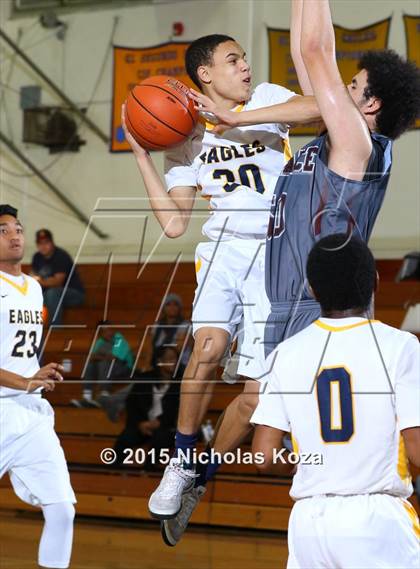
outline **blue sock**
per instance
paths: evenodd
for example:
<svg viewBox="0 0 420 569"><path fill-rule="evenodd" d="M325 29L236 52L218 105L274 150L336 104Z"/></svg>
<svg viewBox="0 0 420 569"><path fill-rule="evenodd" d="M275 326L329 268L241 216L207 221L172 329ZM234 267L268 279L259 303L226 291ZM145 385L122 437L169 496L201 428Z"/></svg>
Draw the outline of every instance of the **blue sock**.
<svg viewBox="0 0 420 569"><path fill-rule="evenodd" d="M212 462L208 465L206 475L206 483L213 478L219 468L222 464L221 462Z"/></svg>
<svg viewBox="0 0 420 569"><path fill-rule="evenodd" d="M210 446L207 446L205 450L202 454L202 456L209 460L207 461L199 461L196 472L197 472L198 476L195 481L195 487L200 486L206 486L207 482L212 479L215 474L223 462L219 461L217 455L212 455Z"/></svg>
<svg viewBox="0 0 420 569"><path fill-rule="evenodd" d="M194 486L196 487L201 486L205 486L207 481L206 478L208 465L207 460L210 460L210 447L211 446L207 445L204 451L200 455L200 459L197 464L196 471L197 477Z"/></svg>
<svg viewBox="0 0 420 569"><path fill-rule="evenodd" d="M197 433L188 435L182 433L177 430L175 437L175 450L174 457L180 458L182 460L182 464L185 469L195 469L194 451L196 446L197 440Z"/></svg>

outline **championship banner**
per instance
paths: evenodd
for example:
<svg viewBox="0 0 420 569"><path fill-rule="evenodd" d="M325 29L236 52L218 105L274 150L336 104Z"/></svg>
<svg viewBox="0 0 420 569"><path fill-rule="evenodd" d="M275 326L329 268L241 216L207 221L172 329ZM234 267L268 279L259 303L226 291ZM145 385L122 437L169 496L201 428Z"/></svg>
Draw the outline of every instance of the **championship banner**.
<svg viewBox="0 0 420 569"><path fill-rule="evenodd" d="M339 70L345 83L349 83L354 75L358 72L357 65L360 58L363 53L370 50L381 50L387 48L391 17L379 22L357 30L347 29L337 25L334 26L336 42L336 53ZM290 52L290 30L268 28L269 46L269 81L283 86L291 90L301 93ZM316 136L317 128L309 126L296 128L291 131L291 135L307 135Z"/></svg>
<svg viewBox="0 0 420 569"><path fill-rule="evenodd" d="M413 16L403 15L405 25L407 48L407 58L415 63L419 68L420 66L420 16ZM420 128L420 116L415 123L414 128Z"/></svg>
<svg viewBox="0 0 420 569"><path fill-rule="evenodd" d="M121 124L121 107L126 98L128 93L134 86L150 76L159 75L168 75L180 80L188 85L193 86L186 72L184 62L185 52L191 42L171 42L148 48L131 48L114 46L113 96L112 109L111 140L110 151L115 152L127 151L131 149L125 139Z"/></svg>

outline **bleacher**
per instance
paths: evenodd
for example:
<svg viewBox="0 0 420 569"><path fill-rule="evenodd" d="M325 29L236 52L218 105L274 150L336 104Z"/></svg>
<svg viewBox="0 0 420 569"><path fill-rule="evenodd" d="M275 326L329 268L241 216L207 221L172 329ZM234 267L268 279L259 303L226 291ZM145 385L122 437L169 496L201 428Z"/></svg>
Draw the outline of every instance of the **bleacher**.
<svg viewBox="0 0 420 569"><path fill-rule="evenodd" d="M66 310L63 327L46 330L42 362L71 360L72 371L65 375L65 381L47 396L55 408L56 426L71 472L72 483L78 499L77 511L80 515L138 519L149 519L147 504L150 493L157 484L160 474L146 472L138 465L120 470L103 464L100 459L101 449L113 447L115 438L125 425L122 417L118 423L111 423L101 409L78 409L70 406L70 400L81 396L80 377L95 336L97 320L106 318L119 325L135 353L141 352L147 360L147 330L156 320L162 299L168 292L175 292L182 297L188 318L195 285L194 266L187 263L170 266L164 263L155 263L145 267L132 264L106 265L80 265L79 271L87 290L86 307ZM193 522L213 525L276 530L286 530L292 501L288 494L291 480L288 475L280 478L259 475L252 464L233 464L222 466L214 482L209 485L203 502L194 514ZM395 327L400 326L409 305L420 301L419 284L414 282L395 283L394 279L400 264L399 260L377 262L381 285L376 296L376 318ZM216 385L208 416L214 424L224 408L241 391L241 385L227 385L219 381ZM30 508L16 498L6 477L0 483L0 507L16 510L25 510ZM420 474L413 468L413 476ZM248 445L241 450L250 450Z"/></svg>

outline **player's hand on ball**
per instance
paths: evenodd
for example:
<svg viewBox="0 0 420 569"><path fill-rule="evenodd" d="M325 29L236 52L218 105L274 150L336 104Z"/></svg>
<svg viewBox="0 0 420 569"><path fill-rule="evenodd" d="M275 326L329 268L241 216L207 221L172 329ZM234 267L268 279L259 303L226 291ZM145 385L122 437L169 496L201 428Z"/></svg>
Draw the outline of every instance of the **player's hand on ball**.
<svg viewBox="0 0 420 569"><path fill-rule="evenodd" d="M232 111L222 110L207 96L193 89L190 89L189 94L190 98L195 102L195 107L203 116L216 125L212 132L219 134L221 134L227 129L236 127L238 124L238 114Z"/></svg>
<svg viewBox="0 0 420 569"><path fill-rule="evenodd" d="M126 122L126 103L123 103L121 110L121 119L122 127L124 131L125 137L127 141L130 145L134 153L139 156L148 155L148 152L143 148L138 143L128 130Z"/></svg>
<svg viewBox="0 0 420 569"><path fill-rule="evenodd" d="M28 382L27 392L30 393L40 387L45 389L47 391L52 391L55 387L55 382L59 381L59 382L63 381L63 377L60 372L63 372L63 366L57 363L52 362L40 368L35 375L30 378Z"/></svg>

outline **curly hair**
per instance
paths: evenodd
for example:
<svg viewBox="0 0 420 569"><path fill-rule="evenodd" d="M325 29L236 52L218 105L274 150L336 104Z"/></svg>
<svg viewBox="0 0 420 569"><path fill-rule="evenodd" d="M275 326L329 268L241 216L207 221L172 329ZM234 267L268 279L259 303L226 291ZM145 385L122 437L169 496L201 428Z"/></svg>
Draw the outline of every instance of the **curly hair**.
<svg viewBox="0 0 420 569"><path fill-rule="evenodd" d="M334 234L323 238L315 244L309 254L306 268L308 281L325 314L326 313L356 309L367 311L371 301L372 295L376 287L376 269L374 257L366 244L357 237L348 238L347 234Z"/></svg>
<svg viewBox="0 0 420 569"><path fill-rule="evenodd" d="M196 86L201 90L201 85L197 73L198 67L211 64L213 53L219 44L229 41L236 41L230 36L219 34L211 34L213 35L204 36L192 42L186 51L185 58L185 64L187 73Z"/></svg>
<svg viewBox="0 0 420 569"><path fill-rule="evenodd" d="M395 140L409 128L420 114L420 73L415 64L404 59L391 49L381 51L369 51L364 54L358 64L359 70L366 69L368 77L368 84L364 93L365 98L376 97L382 101L382 107L376 118L376 128L379 133Z"/></svg>

